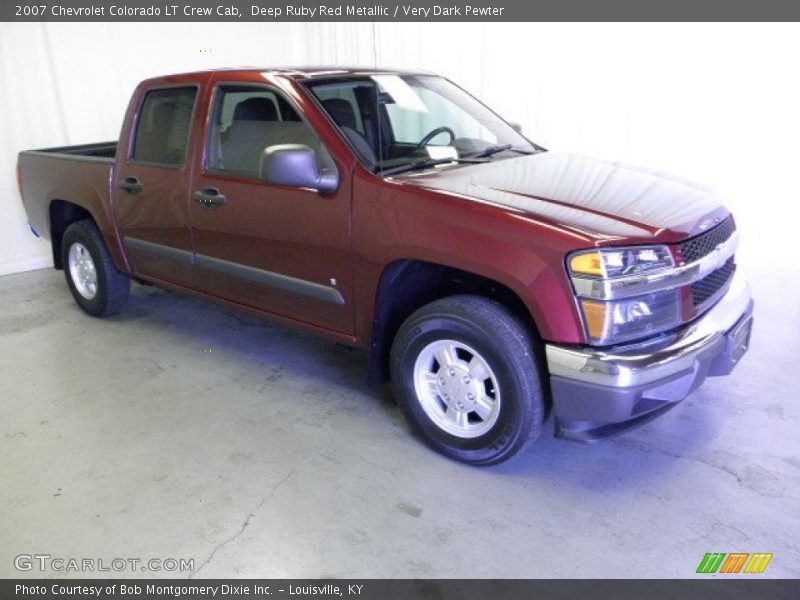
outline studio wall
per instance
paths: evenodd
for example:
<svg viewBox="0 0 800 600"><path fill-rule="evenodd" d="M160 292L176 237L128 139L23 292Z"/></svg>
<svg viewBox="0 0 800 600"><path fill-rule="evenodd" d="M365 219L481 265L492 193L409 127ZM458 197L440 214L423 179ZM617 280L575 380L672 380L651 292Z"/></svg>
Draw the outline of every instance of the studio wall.
<svg viewBox="0 0 800 600"><path fill-rule="evenodd" d="M50 265L49 244L35 239L28 231L15 180L16 153L25 149L116 139L129 96L140 79L166 73L216 67L321 64L349 64L420 68L444 74L478 96L508 119L521 123L528 136L547 148L622 160L678 174L714 186L736 214L744 237L739 261L755 265L779 258L796 271L800 262L800 247L794 242L800 198L794 175L800 168L800 79L795 72L800 40L795 24L549 24L285 23L279 24L1 23L0 28L0 275Z"/></svg>

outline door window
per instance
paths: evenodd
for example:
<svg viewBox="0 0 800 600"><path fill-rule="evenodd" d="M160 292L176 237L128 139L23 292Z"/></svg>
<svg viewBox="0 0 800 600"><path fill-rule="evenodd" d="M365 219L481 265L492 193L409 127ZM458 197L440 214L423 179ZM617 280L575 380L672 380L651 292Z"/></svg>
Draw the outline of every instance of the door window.
<svg viewBox="0 0 800 600"><path fill-rule="evenodd" d="M315 153L321 171L332 167L332 161L312 128L301 118L296 110L279 94L269 89L244 86L222 86L217 91L206 160L209 169L220 172L227 172L261 180L260 167L264 151L270 146L288 144L300 144L310 147Z"/></svg>
<svg viewBox="0 0 800 600"><path fill-rule="evenodd" d="M182 165L185 159L192 114L197 91L197 87L182 87L151 90L145 96L138 119L132 158L137 161L169 165Z"/></svg>

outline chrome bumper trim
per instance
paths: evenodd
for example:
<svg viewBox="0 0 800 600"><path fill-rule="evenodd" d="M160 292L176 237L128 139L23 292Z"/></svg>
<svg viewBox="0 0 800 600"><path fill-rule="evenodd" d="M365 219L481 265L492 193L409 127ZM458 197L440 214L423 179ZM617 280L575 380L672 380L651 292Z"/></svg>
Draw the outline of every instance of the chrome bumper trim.
<svg viewBox="0 0 800 600"><path fill-rule="evenodd" d="M576 295L580 297L601 300L615 300L674 288L694 283L725 264L727 260L735 254L739 240L739 233L734 231L731 236L706 255L695 262L655 273L626 276L610 279L601 279L575 275L571 276Z"/></svg>
<svg viewBox="0 0 800 600"><path fill-rule="evenodd" d="M643 348L641 344L605 351L597 349L562 346L551 344L546 344L546 357L550 375L576 380L587 383L620 388L647 384L691 368L697 355L722 338L750 309L752 301L749 287L741 270L736 270L727 292L720 301L699 319L674 336L666 345L655 350Z"/></svg>

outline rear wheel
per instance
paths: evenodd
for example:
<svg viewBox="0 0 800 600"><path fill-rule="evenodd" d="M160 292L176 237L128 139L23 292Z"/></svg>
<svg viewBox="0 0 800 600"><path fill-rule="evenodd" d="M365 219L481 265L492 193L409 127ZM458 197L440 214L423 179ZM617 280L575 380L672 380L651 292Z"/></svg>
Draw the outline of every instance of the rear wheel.
<svg viewBox="0 0 800 600"><path fill-rule="evenodd" d="M412 314L399 330L392 348L391 361L393 385L400 407L413 428L432 448L445 455L466 463L484 465L494 464L511 458L539 436L543 427L544 405L542 389L530 335L518 319L499 303L478 296L456 296L435 301Z"/></svg>
<svg viewBox="0 0 800 600"><path fill-rule="evenodd" d="M128 300L130 284L129 278L117 270L100 233L95 224L89 220L82 220L71 224L66 230L62 239L61 253L65 263L64 270L68 286L79 307L91 316L104 316L117 313L122 309Z"/></svg>

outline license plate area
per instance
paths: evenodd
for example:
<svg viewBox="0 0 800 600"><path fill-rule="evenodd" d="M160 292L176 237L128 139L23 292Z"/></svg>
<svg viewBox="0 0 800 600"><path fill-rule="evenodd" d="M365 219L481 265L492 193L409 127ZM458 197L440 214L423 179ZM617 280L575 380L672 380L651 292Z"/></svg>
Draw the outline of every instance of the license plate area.
<svg viewBox="0 0 800 600"><path fill-rule="evenodd" d="M753 317L750 316L736 325L729 333L729 337L732 346L731 351L731 360L732 366L739 362L749 348L753 322Z"/></svg>

